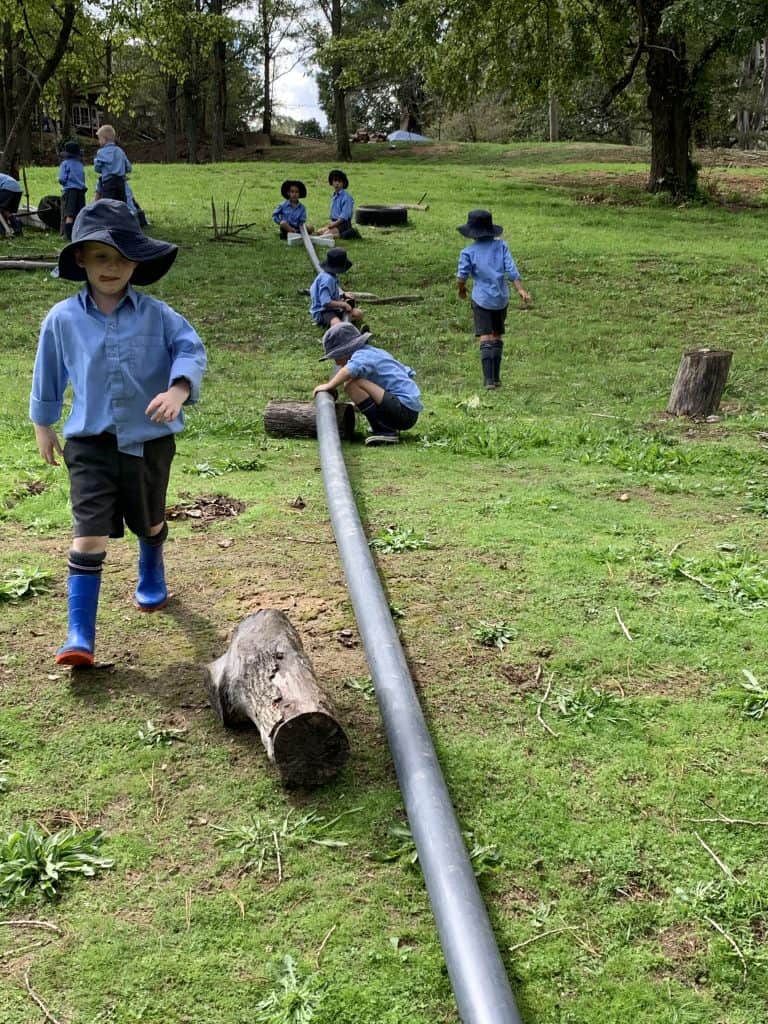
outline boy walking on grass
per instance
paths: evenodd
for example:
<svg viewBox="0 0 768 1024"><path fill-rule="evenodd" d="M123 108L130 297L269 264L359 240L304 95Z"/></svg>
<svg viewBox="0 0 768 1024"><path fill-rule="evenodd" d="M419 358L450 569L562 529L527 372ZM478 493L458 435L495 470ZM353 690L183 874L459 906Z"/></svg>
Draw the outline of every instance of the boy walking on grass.
<svg viewBox="0 0 768 1024"><path fill-rule="evenodd" d="M344 248L334 247L329 249L325 260L320 263L322 270L315 278L310 288L310 314L314 323L319 326L325 328L342 322L346 317L354 321L361 321L363 316L362 310L354 306L354 300L348 297L342 290L338 280L338 276L349 271L352 266Z"/></svg>
<svg viewBox="0 0 768 1024"><path fill-rule="evenodd" d="M503 350L503 337L509 298L508 278L525 305L530 302L531 296L522 286L518 269L506 243L499 238L504 228L493 223L491 213L484 210L473 210L468 214L467 223L456 228L460 233L475 241L460 252L457 275L458 294L461 299L467 299L466 280L473 279L472 300L475 334L479 341L484 387L491 389L500 388L500 368Z"/></svg>
<svg viewBox="0 0 768 1024"><path fill-rule="evenodd" d="M138 582L134 595L136 608L147 612L163 608L168 598L162 550L166 539L165 498L175 446L174 435L184 429L182 406L197 400L206 363L204 345L189 323L164 303L134 290L134 285L153 284L169 270L177 254L177 245L145 237L125 203L106 199L85 207L74 221L72 242L59 253L59 278L87 283L77 294L54 305L42 325L32 381L30 413L40 454L48 464L58 466L57 455L62 455L69 471L74 537L69 555L68 605L69 625L67 639L54 658L59 665L90 666L94 663L95 629L102 568L108 537L123 537L125 524L139 539ZM60 417L67 384L72 386L72 409L63 429L66 442L63 450L53 426Z"/></svg>
<svg viewBox="0 0 768 1024"><path fill-rule="evenodd" d="M59 183L62 187L62 226L61 233L67 240L71 241L73 223L78 213L85 206L86 185L82 151L77 140L70 140L64 144L58 176Z"/></svg>
<svg viewBox="0 0 768 1024"><path fill-rule="evenodd" d="M414 380L415 372L397 360L387 351L368 344L371 334L360 332L353 324L343 322L331 327L323 337L324 355L321 360L332 359L339 368L327 383L316 386L312 397L323 391L336 392L337 387L341 386L360 412L368 419L372 432L364 441L367 446L397 444L399 440L398 432L414 426L423 407L420 398L420 391Z"/></svg>
<svg viewBox="0 0 768 1024"><path fill-rule="evenodd" d="M126 203L126 176L132 172L132 166L125 153L116 143L116 134L113 126L105 124L98 129L97 136L100 146L94 157L94 168L99 179L98 192L98 199L115 199Z"/></svg>

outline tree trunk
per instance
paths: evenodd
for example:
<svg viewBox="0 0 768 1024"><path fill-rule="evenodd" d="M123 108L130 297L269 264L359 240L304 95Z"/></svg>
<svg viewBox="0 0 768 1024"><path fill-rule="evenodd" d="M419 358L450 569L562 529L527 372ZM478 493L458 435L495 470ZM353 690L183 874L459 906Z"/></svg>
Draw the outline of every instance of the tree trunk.
<svg viewBox="0 0 768 1024"><path fill-rule="evenodd" d="M178 79L170 74L165 81L165 154L166 162L173 163L177 160L177 125L178 103Z"/></svg>
<svg viewBox="0 0 768 1024"><path fill-rule="evenodd" d="M651 165L648 190L652 192L666 191L676 197L685 198L695 193L697 181L695 168L690 158L691 134L691 87L685 42L674 34L661 32L661 18L665 7L669 5L669 0L653 0L648 5L646 78L649 90L647 103L651 118Z"/></svg>
<svg viewBox="0 0 768 1024"><path fill-rule="evenodd" d="M215 36L212 49L213 73L213 103L210 158L214 162L222 161L224 154L224 146L227 90L226 85L226 44L221 35L219 18L223 15L223 0L212 0L210 8L212 14L218 16L216 21Z"/></svg>
<svg viewBox="0 0 768 1024"><path fill-rule="evenodd" d="M268 757L275 763L285 786L316 786L330 780L347 763L349 743L330 702L318 687L313 669L295 629L283 613L273 609L263 609L240 622L224 655L206 667L205 684L212 706L225 727L252 722L257 726Z"/></svg>
<svg viewBox="0 0 768 1024"><path fill-rule="evenodd" d="M187 164L198 164L198 158L199 115L200 117L198 89L196 81L190 76L184 80L182 89L184 112L184 121L188 152L187 151Z"/></svg>
<svg viewBox="0 0 768 1024"><path fill-rule="evenodd" d="M264 101L262 124L262 133L271 138L272 128L272 61L273 57L271 45L270 20L270 0L260 0L262 44L263 79Z"/></svg>
<svg viewBox="0 0 768 1024"><path fill-rule="evenodd" d="M694 418L704 418L714 413L718 407L728 374L733 352L726 350L711 350L706 348L686 351L682 356L667 408L667 412L672 415Z"/></svg>
<svg viewBox="0 0 768 1024"><path fill-rule="evenodd" d="M317 429L314 402L287 401L275 400L268 403L264 413L264 427L267 434L274 437L317 437ZM355 430L355 408L352 403L342 402L335 405L336 416L340 437L346 440L352 440Z"/></svg>
<svg viewBox="0 0 768 1024"><path fill-rule="evenodd" d="M18 140L22 127L29 124L34 107L47 83L55 73L67 49L76 13L76 4L69 2L65 2L60 13L61 25L53 51L37 75L33 77L25 98L16 111L16 116L5 137L3 151L0 157L0 171L7 172L12 165L18 148Z"/></svg>
<svg viewBox="0 0 768 1024"><path fill-rule="evenodd" d="M351 161L351 149L346 104L346 92L338 83L344 69L343 62L335 61L331 70L331 78L334 106L334 116L336 140L336 156L339 161ZM331 33L332 39L341 39L343 30L341 0L332 0L331 9Z"/></svg>
<svg viewBox="0 0 768 1024"><path fill-rule="evenodd" d="M72 138L72 120L71 116L73 99L74 92L70 78L66 76L61 80L60 91L60 106L61 128L61 136L63 140L68 140Z"/></svg>
<svg viewBox="0 0 768 1024"><path fill-rule="evenodd" d="M8 21L0 23L0 47L3 53L2 74L0 81L0 148L4 148L6 136L13 121L13 110L15 105L13 84L14 80L15 51L12 25Z"/></svg>

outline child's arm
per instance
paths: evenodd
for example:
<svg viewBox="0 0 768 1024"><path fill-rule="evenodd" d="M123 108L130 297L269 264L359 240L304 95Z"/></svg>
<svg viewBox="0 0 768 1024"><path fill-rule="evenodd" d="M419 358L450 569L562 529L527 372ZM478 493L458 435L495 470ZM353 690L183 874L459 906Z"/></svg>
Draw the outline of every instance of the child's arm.
<svg viewBox="0 0 768 1024"><path fill-rule="evenodd" d="M458 297L461 299L467 299L466 279L461 278L457 278L457 283Z"/></svg>
<svg viewBox="0 0 768 1024"><path fill-rule="evenodd" d="M36 440L39 452L46 463L58 467L59 463L56 459L56 454L63 457L63 451L56 433L52 427L35 423L34 427Z"/></svg>
<svg viewBox="0 0 768 1024"><path fill-rule="evenodd" d="M313 391L313 397L319 393L328 391L335 392L338 386L353 378L353 376L346 366L341 366L330 380L324 384L317 385Z"/></svg>
<svg viewBox="0 0 768 1024"><path fill-rule="evenodd" d="M145 412L154 423L171 423L178 417L182 407L189 398L191 393L191 383L185 378L180 378L173 383L168 390L155 396L148 405Z"/></svg>
<svg viewBox="0 0 768 1024"><path fill-rule="evenodd" d="M528 304L531 300L531 295L523 287L519 278L513 280L513 286L524 304Z"/></svg>
<svg viewBox="0 0 768 1024"><path fill-rule="evenodd" d="M508 248L505 243L504 248L504 268L505 272L511 281L516 291L524 304L529 303L531 299L530 295L522 286L520 273L512 256Z"/></svg>

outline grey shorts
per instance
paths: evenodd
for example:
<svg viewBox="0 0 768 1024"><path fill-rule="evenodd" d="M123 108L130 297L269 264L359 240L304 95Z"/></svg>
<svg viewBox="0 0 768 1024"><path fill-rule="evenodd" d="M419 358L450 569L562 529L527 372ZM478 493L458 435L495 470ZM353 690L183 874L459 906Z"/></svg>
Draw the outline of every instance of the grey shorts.
<svg viewBox="0 0 768 1024"><path fill-rule="evenodd" d="M116 437L108 432L96 436L69 438L64 445L64 459L70 475L70 492L74 524L74 536L101 536L120 537L124 535L124 523L137 536L148 537L150 528L164 522L166 497L171 465L175 452L175 439L173 434L145 442L143 456L134 456L118 451Z"/></svg>
<svg viewBox="0 0 768 1024"><path fill-rule="evenodd" d="M508 306L501 309L489 309L479 306L473 301L472 306L474 321L475 336L490 334L496 334L503 335L505 332L505 324Z"/></svg>
<svg viewBox="0 0 768 1024"><path fill-rule="evenodd" d="M85 190L77 189L65 189L63 191L61 212L63 217L70 217L75 218L79 212L85 205L85 198L86 194Z"/></svg>
<svg viewBox="0 0 768 1024"><path fill-rule="evenodd" d="M419 412L406 406L392 393L385 391L381 403L376 407L375 416L382 426L395 430L407 430L415 424L419 416Z"/></svg>

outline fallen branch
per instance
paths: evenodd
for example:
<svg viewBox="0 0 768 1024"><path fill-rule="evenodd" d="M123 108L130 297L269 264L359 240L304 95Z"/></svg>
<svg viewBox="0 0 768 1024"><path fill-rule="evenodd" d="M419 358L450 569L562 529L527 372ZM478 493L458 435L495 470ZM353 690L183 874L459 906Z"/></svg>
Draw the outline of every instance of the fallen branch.
<svg viewBox="0 0 768 1024"><path fill-rule="evenodd" d="M33 989L29 980L29 972L24 972L23 979L26 990L30 997L43 1013L46 1019L52 1024L62 1024L48 1009L46 1005Z"/></svg>
<svg viewBox="0 0 768 1024"><path fill-rule="evenodd" d="M564 926L548 930L533 936L528 939L509 947L508 950L511 953L516 951L532 943L540 940L549 936L567 931L573 932L579 930L574 926Z"/></svg>
<svg viewBox="0 0 768 1024"><path fill-rule="evenodd" d="M320 965L320 957L325 947L331 936L338 926L334 924L325 935L315 955L315 961L318 969Z"/></svg>
<svg viewBox="0 0 768 1024"><path fill-rule="evenodd" d="M26 259L18 259L14 260L6 260L0 261L0 270L19 270L23 271L44 270L51 270L57 266L57 262L37 261Z"/></svg>
<svg viewBox="0 0 768 1024"><path fill-rule="evenodd" d="M616 618L626 638L631 642L634 640L630 633L622 619L618 609L615 606L614 610Z"/></svg>
<svg viewBox="0 0 768 1024"><path fill-rule="evenodd" d="M768 821L763 821L728 817L718 810L717 817L711 818L701 818L687 817L682 820L698 823L718 823L732 825L741 825L757 827L768 827ZM712 809L706 802L702 801L707 808Z"/></svg>
<svg viewBox="0 0 768 1024"><path fill-rule="evenodd" d="M559 734L557 733L545 722L541 713L542 708L546 703L552 686L552 682L550 677L543 697L537 708L536 717L544 729L555 738L559 738ZM537 673L535 681L537 685L541 677L542 671L540 664L537 669Z"/></svg>
<svg viewBox="0 0 768 1024"><path fill-rule="evenodd" d="M716 931L722 935L735 951L741 961L743 969L742 972L742 980L746 980L748 972L748 968L746 959L741 949L732 937L713 919L705 915L704 918Z"/></svg>
<svg viewBox="0 0 768 1024"><path fill-rule="evenodd" d="M693 832L697 839L705 850L712 858L728 879L736 884L739 884L732 871L707 844L697 832Z"/></svg>
<svg viewBox="0 0 768 1024"><path fill-rule="evenodd" d="M51 923L43 921L30 919L20 919L16 920L0 920L0 926L17 927L26 927L43 929L53 931L59 935L64 935L63 930L57 926Z"/></svg>

